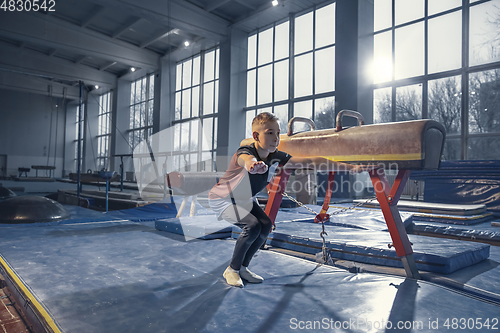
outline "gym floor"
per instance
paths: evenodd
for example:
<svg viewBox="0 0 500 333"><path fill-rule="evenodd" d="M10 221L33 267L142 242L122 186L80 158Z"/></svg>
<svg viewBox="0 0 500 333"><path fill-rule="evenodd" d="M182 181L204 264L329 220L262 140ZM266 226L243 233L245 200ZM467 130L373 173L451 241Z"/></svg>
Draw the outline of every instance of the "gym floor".
<svg viewBox="0 0 500 333"><path fill-rule="evenodd" d="M339 260L337 267L319 264L307 259L310 255L292 250L271 248L257 253L250 268L265 278L263 284L247 284L242 288L229 287L222 277L234 247L234 238L203 240L179 234L157 230L153 212L148 217L146 211L124 211L106 214L74 206L65 206L71 214L71 219L59 222L1 226L0 247L3 274L14 275L30 299L30 303L54 332L235 332L295 332L299 330L357 332L418 332L455 331L463 327L469 332L482 332L499 327L500 285L500 247L490 245L489 258L449 274L422 272L423 280L407 279L402 268ZM374 209L360 210L351 215L340 216L338 226L329 226L329 238L338 241L345 235L355 233L349 225L363 225L370 230L359 230L359 246L374 246L366 238L367 232L383 233L383 220ZM278 231L285 233L288 228L296 228L296 222L286 222L306 215L300 208L280 211L278 218ZM437 238L409 235L417 250L425 248L416 244L440 242ZM202 226L211 218L201 205L196 219ZM320 226L312 223L302 223L297 231L305 234ZM482 244L455 240L459 248ZM491 221L463 228L491 228Z"/></svg>

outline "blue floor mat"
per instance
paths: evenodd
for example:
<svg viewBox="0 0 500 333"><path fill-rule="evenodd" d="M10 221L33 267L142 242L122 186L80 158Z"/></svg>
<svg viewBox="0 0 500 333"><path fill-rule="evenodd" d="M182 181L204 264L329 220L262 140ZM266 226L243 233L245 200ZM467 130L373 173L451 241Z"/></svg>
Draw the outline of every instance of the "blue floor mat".
<svg viewBox="0 0 500 333"><path fill-rule="evenodd" d="M227 238L231 237L232 229L232 225L224 220L218 220L215 215L200 215L202 216L187 217L182 216L178 218L173 218L157 220L155 223L155 227L157 230L170 232L192 238L204 239Z"/></svg>
<svg viewBox="0 0 500 333"><path fill-rule="evenodd" d="M5 229L1 234L0 253L6 262L46 309L61 331L74 333L155 332L253 332L257 333L294 332L301 328L311 327L310 331L342 331L342 324L350 332L384 332L389 322L395 327L399 322L415 323L415 332L433 332L445 330L446 318L498 318L498 306L423 281L371 274L356 274L268 251L260 251L252 261L251 269L264 277L263 284L245 284L244 288L229 287L222 278L222 273L228 264L235 242L231 240L187 241L174 234L156 231L153 227L141 223L121 222L109 222ZM482 332L474 328L467 332Z"/></svg>
<svg viewBox="0 0 500 333"><path fill-rule="evenodd" d="M392 241L389 233L385 231L363 230L325 225L327 247L332 257L338 259L392 267L403 267L403 266L394 249L387 246ZM409 235L410 240L413 244L413 256L417 264L418 269L437 273L448 274L457 270L476 264L489 257L489 245L480 243L464 242L453 240L432 238L414 235ZM278 222L276 231L268 237L267 244L272 246L310 254L315 254L322 251L321 225L301 222ZM232 237L237 238L242 230L234 226Z"/></svg>
<svg viewBox="0 0 500 333"><path fill-rule="evenodd" d="M173 203L169 200L154 203L143 206L123 210L111 211L105 214L114 218L127 219L135 222L148 221L153 221L167 218L176 217L183 198L181 197L175 197ZM201 215L214 214L211 210L204 207L197 202L195 206L196 210L196 215ZM181 216L187 216L190 214L191 200L188 200L185 208Z"/></svg>
<svg viewBox="0 0 500 333"><path fill-rule="evenodd" d="M157 219L167 218L176 216L177 210L174 204L162 203L154 203L143 206L123 210L109 211L105 215L113 218L122 219L127 219L131 221L137 222L146 221L153 221Z"/></svg>

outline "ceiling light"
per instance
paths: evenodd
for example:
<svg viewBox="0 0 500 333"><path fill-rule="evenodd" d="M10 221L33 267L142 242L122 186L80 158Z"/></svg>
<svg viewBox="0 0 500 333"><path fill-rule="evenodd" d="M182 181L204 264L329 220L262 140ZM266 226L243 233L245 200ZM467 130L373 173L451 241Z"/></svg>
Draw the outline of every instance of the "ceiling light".
<svg viewBox="0 0 500 333"><path fill-rule="evenodd" d="M96 90L100 88L99 87L98 85L95 85L95 88Z"/></svg>
<svg viewBox="0 0 500 333"><path fill-rule="evenodd" d="M278 0L273 0L272 3L273 6L277 6L278 4Z"/></svg>
<svg viewBox="0 0 500 333"><path fill-rule="evenodd" d="M189 41L185 41L184 44L187 48L190 44Z"/></svg>
<svg viewBox="0 0 500 333"><path fill-rule="evenodd" d="M130 68L131 72L135 72L136 70L136 68L134 67L132 67Z"/></svg>

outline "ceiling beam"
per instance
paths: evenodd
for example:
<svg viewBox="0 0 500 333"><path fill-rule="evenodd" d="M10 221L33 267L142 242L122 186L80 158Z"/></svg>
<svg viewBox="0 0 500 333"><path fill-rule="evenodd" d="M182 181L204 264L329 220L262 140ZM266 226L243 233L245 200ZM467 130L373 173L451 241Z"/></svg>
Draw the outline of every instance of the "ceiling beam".
<svg viewBox="0 0 500 333"><path fill-rule="evenodd" d="M198 46L202 44L202 43L207 40L203 38L197 38L197 39L190 41L189 46L185 46L184 43L178 46L172 50L164 54L164 57L166 57L170 54L178 53L183 50L196 48Z"/></svg>
<svg viewBox="0 0 500 333"><path fill-rule="evenodd" d="M176 34L179 30L180 29L168 29L161 32L147 40L141 43L139 47L142 48L144 48L152 44L157 41L167 37L172 34ZM174 44L170 43L168 44L172 44L173 45Z"/></svg>
<svg viewBox="0 0 500 333"><path fill-rule="evenodd" d="M48 96L49 86L52 86L52 97L64 97L68 99L79 99L79 91L78 87L69 87L43 78L5 71L0 69L0 89L19 91L23 91L29 93L39 94Z"/></svg>
<svg viewBox="0 0 500 333"><path fill-rule="evenodd" d="M75 64L81 64L84 60L88 58L88 56L86 55L82 55L80 56L75 60Z"/></svg>
<svg viewBox="0 0 500 333"><path fill-rule="evenodd" d="M244 0L235 0L235 1L251 10L255 10L258 8L254 6L249 4Z"/></svg>
<svg viewBox="0 0 500 333"><path fill-rule="evenodd" d="M198 53L204 50L209 49L217 45L217 43L211 40L208 40L204 38L199 38L191 42L187 48L183 45L177 47L172 50L166 52L162 57L162 59L168 59L171 61L175 61L183 59Z"/></svg>
<svg viewBox="0 0 500 333"><path fill-rule="evenodd" d="M50 57L41 53L27 49L21 49L3 42L1 46L2 54L0 58L0 69L7 71L28 75L44 77L48 79L59 79L67 81L77 81L81 80L94 85L113 87L116 81L116 76L110 73L97 70L83 65L79 65L67 60L54 57Z"/></svg>
<svg viewBox="0 0 500 333"><path fill-rule="evenodd" d="M206 7L205 5L205 9L207 12L211 12L216 9L234 0L216 0L211 2L209 2Z"/></svg>
<svg viewBox="0 0 500 333"><path fill-rule="evenodd" d="M58 50L55 48L51 50L48 54L49 57L53 57L57 52Z"/></svg>
<svg viewBox="0 0 500 333"><path fill-rule="evenodd" d="M116 62L111 62L107 63L107 64L100 67L99 70L99 71L103 71L111 67L116 64L118 63Z"/></svg>
<svg viewBox="0 0 500 333"><path fill-rule="evenodd" d="M91 24L97 17L106 11L106 8L101 6L95 6L95 7L92 11L87 17L80 25L80 26L84 28Z"/></svg>
<svg viewBox="0 0 500 333"><path fill-rule="evenodd" d="M111 37L114 38L116 38L130 29L136 24L142 20L142 18L137 17L133 17L135 18L130 19L127 23L118 29L113 33Z"/></svg>
<svg viewBox="0 0 500 333"><path fill-rule="evenodd" d="M273 10L282 11L285 6L287 0L279 0L279 5L274 7L270 1L258 7L252 12L241 16L235 20L231 27L237 27L238 25L256 17L256 16L260 15L264 12L269 10ZM235 0L238 1L240 4L240 0Z"/></svg>
<svg viewBox="0 0 500 333"><path fill-rule="evenodd" d="M188 2L180 0L144 0L140 1L134 0L89 0L89 1L112 8L118 7L131 15L141 17L149 21L171 28L177 28L192 34L200 36L211 40L220 41L225 40L228 32L227 28L230 22L215 15L209 13L203 9Z"/></svg>
<svg viewBox="0 0 500 333"><path fill-rule="evenodd" d="M72 52L110 61L116 61L130 66L153 69L157 69L158 65L159 56L151 51L145 50L126 42L121 41L91 30L83 28L56 18L36 13L18 12L12 12L0 20L0 34L19 41Z"/></svg>

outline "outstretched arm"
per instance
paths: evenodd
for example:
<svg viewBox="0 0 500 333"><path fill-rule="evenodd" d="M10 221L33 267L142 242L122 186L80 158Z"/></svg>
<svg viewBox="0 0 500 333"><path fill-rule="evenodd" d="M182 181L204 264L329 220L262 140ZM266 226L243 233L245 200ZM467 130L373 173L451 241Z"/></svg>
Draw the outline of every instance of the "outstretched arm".
<svg viewBox="0 0 500 333"><path fill-rule="evenodd" d="M266 172L268 168L266 164L262 161L257 161L257 160L253 155L245 154L241 154L238 158L237 162L240 166L244 168L251 174L262 174Z"/></svg>

